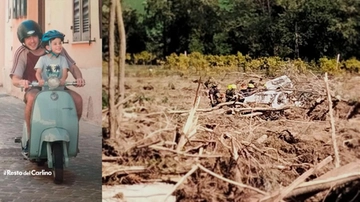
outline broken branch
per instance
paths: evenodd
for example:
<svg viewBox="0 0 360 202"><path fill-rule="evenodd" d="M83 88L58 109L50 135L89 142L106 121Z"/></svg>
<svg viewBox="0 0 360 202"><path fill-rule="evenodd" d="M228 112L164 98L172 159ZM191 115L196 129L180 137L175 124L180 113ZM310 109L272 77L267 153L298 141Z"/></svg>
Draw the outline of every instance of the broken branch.
<svg viewBox="0 0 360 202"><path fill-rule="evenodd" d="M284 107L276 108L253 108L249 107L245 108L237 108L233 109L234 111L239 112L247 112L245 111L252 112L257 112L274 111L278 111L285 110L290 108L290 106L282 106ZM236 102L229 102L225 103L222 103L217 106L212 108L204 109L197 109L196 112L210 112L220 108L220 105L222 106L227 105L234 105L242 104L244 103ZM167 113L174 114L179 114L188 113L191 111L187 110L169 110L171 111L167 111ZM222 105L223 104L225 105Z"/></svg>
<svg viewBox="0 0 360 202"><path fill-rule="evenodd" d="M340 160L338 148L336 138L335 127L335 123L333 115L333 111L331 95L328 80L328 76L326 72L325 75L324 81L325 81L328 98L328 104L329 108L330 120L332 132L332 140L334 149L335 157L335 166L338 167L340 166Z"/></svg>
<svg viewBox="0 0 360 202"><path fill-rule="evenodd" d="M166 201L169 196L171 196L172 193L183 183L186 179L187 178L198 169L198 166L197 165L193 165L191 170L184 175L181 179L182 180L179 180L173 188L167 195L168 196L166 196L164 201Z"/></svg>
<svg viewBox="0 0 360 202"><path fill-rule="evenodd" d="M149 147L156 150L159 150L171 152L176 154L181 155L188 157L205 158L215 158L224 157L224 155L207 155L201 154L203 155L192 154L188 154L184 152L178 151L163 147L154 145L150 146Z"/></svg>
<svg viewBox="0 0 360 202"><path fill-rule="evenodd" d="M200 164L198 164L198 167L202 170L213 176L218 178L229 183L240 187L249 189L259 193L263 195L267 195L267 193L261 190L247 185L230 180L219 175L207 169Z"/></svg>

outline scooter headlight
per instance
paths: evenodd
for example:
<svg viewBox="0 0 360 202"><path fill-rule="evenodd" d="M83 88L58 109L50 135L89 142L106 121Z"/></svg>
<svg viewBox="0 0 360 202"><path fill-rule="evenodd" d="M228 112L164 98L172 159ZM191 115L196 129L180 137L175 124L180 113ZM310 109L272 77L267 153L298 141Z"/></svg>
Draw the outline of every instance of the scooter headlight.
<svg viewBox="0 0 360 202"><path fill-rule="evenodd" d="M60 80L56 77L50 77L48 80L48 85L49 89L53 89L57 88L60 84Z"/></svg>

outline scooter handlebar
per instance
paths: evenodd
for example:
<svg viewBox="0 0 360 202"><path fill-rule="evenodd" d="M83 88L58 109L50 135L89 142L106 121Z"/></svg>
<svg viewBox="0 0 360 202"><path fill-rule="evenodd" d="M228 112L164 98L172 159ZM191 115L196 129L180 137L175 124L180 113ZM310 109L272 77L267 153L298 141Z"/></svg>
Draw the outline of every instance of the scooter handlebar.
<svg viewBox="0 0 360 202"><path fill-rule="evenodd" d="M66 81L65 84L65 86L76 86L77 82L75 81L70 82L72 81ZM39 83L37 82L31 82L31 84L27 85L31 88L32 87L38 87L39 85ZM48 82L46 81L43 86L48 86ZM22 86L23 87L19 87L21 88L21 92L23 92L24 87Z"/></svg>

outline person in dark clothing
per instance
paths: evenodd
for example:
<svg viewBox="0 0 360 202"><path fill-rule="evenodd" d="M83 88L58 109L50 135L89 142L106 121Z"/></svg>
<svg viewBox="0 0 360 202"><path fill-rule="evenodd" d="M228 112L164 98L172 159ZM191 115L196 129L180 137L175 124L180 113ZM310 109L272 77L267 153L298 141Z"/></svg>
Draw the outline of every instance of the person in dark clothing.
<svg viewBox="0 0 360 202"><path fill-rule="evenodd" d="M249 94L247 86L244 82L242 85L241 83L239 94L240 95L238 100L239 102L243 102L245 98L245 97L249 96Z"/></svg>
<svg viewBox="0 0 360 202"><path fill-rule="evenodd" d="M204 84L207 89L211 88L212 85L216 83L212 77L209 77L208 80L205 81Z"/></svg>
<svg viewBox="0 0 360 202"><path fill-rule="evenodd" d="M218 85L216 84L212 84L209 90L209 93L208 93L210 101L210 105L213 107L217 106L220 102L221 104L221 99L220 90L218 89Z"/></svg>

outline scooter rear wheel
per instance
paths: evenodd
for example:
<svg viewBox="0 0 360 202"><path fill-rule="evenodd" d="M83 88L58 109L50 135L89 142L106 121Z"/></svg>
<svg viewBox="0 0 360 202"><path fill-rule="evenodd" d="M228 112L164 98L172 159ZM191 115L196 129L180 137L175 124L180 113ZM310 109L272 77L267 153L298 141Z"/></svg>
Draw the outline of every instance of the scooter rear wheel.
<svg viewBox="0 0 360 202"><path fill-rule="evenodd" d="M57 184L61 184L63 181L63 164L64 166L63 157L63 153L62 146L61 142L57 142L53 143L53 150L54 168L53 173L54 179L54 183Z"/></svg>

